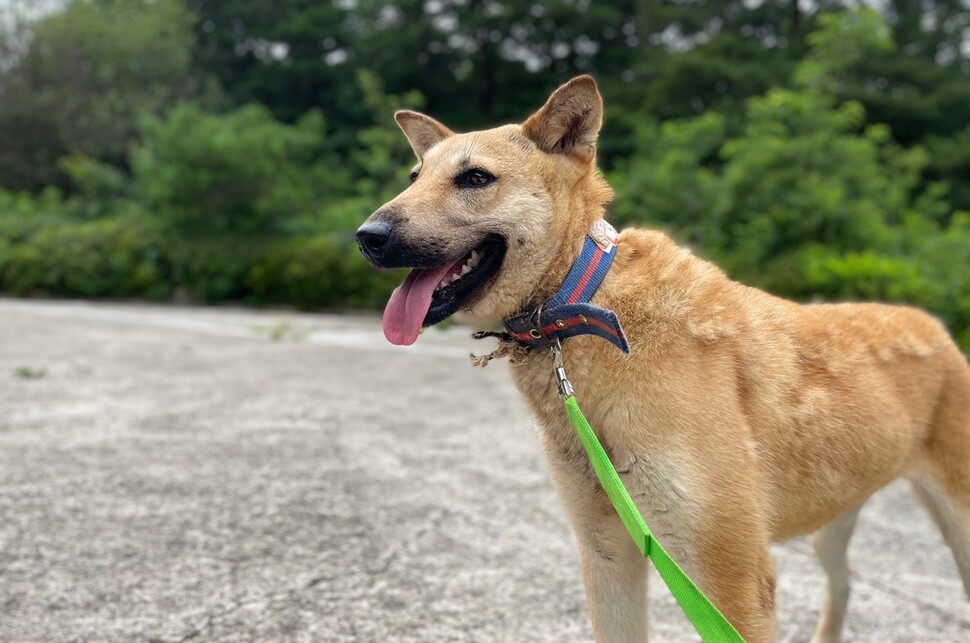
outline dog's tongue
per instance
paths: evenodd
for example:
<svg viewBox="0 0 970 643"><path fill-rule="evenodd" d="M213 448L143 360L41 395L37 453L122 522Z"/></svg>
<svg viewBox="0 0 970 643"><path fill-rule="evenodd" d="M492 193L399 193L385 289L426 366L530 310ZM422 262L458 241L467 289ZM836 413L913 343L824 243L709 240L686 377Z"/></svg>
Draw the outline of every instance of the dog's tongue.
<svg viewBox="0 0 970 643"><path fill-rule="evenodd" d="M383 328L386 339L395 345L410 345L415 342L420 332L422 324L430 307L432 295L436 287L454 267L449 264L438 268L413 270L402 284L395 289L390 298L383 314Z"/></svg>

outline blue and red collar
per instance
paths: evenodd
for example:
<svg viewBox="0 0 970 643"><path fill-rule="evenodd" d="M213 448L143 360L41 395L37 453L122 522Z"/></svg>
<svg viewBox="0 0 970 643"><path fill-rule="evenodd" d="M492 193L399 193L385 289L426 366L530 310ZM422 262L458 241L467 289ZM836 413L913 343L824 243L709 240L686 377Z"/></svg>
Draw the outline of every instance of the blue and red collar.
<svg viewBox="0 0 970 643"><path fill-rule="evenodd" d="M506 329L513 339L526 346L549 347L559 341L581 334L591 334L607 340L627 354L631 350L614 311L594 306L589 303L605 277L616 255L617 234L614 228L600 218L591 227L578 258L571 268L559 290L536 310L507 318L504 322Z"/></svg>

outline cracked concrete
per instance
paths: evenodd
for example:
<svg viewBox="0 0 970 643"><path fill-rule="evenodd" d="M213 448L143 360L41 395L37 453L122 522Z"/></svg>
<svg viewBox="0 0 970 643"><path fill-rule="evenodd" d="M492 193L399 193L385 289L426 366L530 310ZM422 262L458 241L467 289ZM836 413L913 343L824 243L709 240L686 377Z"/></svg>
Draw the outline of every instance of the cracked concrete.
<svg viewBox="0 0 970 643"><path fill-rule="evenodd" d="M576 551L524 410L501 363L480 370L469 367L467 330L428 331L415 349L396 349L383 342L376 317L110 304L0 301L0 641L430 641L590 641ZM970 609L943 541L901 483L876 495L863 511L850 554L855 574L847 641L970 641ZM779 641L805 641L811 636L825 581L806 540L798 539L774 549L779 573ZM655 575L650 590L652 641L697 640Z"/></svg>

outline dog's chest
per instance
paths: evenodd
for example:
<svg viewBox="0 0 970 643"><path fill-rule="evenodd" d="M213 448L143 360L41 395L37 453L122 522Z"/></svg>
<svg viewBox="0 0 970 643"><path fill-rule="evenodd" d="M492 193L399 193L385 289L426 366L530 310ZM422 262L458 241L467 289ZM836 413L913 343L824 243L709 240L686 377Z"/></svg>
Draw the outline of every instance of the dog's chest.
<svg viewBox="0 0 970 643"><path fill-rule="evenodd" d="M702 516L701 489L689 458L683 457L672 444L656 443L649 447L607 443L605 447L612 463L652 533L696 582L701 582L702 570L698 567L697 536ZM598 549L604 549L603 540L594 536L600 531L604 517L619 523L615 510L596 478L588 459L568 422L536 418L538 434L544 446L550 468L562 501L580 538L587 531ZM626 535L620 539L626 543Z"/></svg>
<svg viewBox="0 0 970 643"><path fill-rule="evenodd" d="M699 573L690 561L696 560L696 535L702 513L699 472L693 470L692 459L676 442L661 432L653 431L650 405L623 390L623 380L610 376L609 370L588 361L584 367L567 369L568 374L576 373L577 398L627 489L654 534L677 561L685 561L691 572ZM588 520L587 528L594 531L603 516L615 516L615 512L600 485L579 440L567 418L563 404L558 395L551 365L541 359L531 363L514 365L512 370L518 387L529 405L560 496L580 537Z"/></svg>

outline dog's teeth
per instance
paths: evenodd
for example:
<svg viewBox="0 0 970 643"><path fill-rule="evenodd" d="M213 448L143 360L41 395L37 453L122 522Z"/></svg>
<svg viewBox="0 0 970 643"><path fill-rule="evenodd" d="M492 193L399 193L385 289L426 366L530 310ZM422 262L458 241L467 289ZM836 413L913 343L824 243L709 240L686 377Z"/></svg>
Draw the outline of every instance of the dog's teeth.
<svg viewBox="0 0 970 643"><path fill-rule="evenodd" d="M450 282L448 280L444 279L439 283L438 287L439 289L444 288L448 286Z"/></svg>
<svg viewBox="0 0 970 643"><path fill-rule="evenodd" d="M478 252L473 250L467 263L469 265L473 267L477 266L480 260L481 256Z"/></svg>
<svg viewBox="0 0 970 643"><path fill-rule="evenodd" d="M459 273L453 273L451 277L451 281L453 282L459 280L461 276Z"/></svg>
<svg viewBox="0 0 970 643"><path fill-rule="evenodd" d="M466 264L464 266L463 264L461 271L461 275L465 275L472 271L472 267Z"/></svg>

